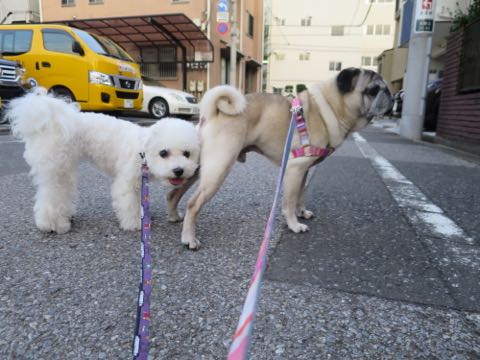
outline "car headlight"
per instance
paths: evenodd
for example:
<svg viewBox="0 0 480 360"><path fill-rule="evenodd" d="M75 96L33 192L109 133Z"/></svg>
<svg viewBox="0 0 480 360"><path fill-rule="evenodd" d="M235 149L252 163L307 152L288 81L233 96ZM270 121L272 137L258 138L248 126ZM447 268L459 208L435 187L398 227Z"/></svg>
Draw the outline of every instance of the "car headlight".
<svg viewBox="0 0 480 360"><path fill-rule="evenodd" d="M181 96L177 94L173 93L169 93L169 95L177 101L181 102L185 102L186 100Z"/></svg>
<svg viewBox="0 0 480 360"><path fill-rule="evenodd" d="M100 72L94 71L89 71L89 82L93 84L99 84L104 85L113 86L113 83L110 76L106 74Z"/></svg>
<svg viewBox="0 0 480 360"><path fill-rule="evenodd" d="M17 76L22 77L24 76L26 71L25 70L23 67L16 67L16 74Z"/></svg>

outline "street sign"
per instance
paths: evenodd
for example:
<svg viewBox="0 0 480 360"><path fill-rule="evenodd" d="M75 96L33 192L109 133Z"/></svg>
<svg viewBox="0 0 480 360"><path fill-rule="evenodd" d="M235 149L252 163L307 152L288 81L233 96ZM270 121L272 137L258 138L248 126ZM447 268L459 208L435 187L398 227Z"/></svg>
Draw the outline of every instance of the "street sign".
<svg viewBox="0 0 480 360"><path fill-rule="evenodd" d="M228 0L218 0L217 5L217 12L228 12L229 8Z"/></svg>
<svg viewBox="0 0 480 360"><path fill-rule="evenodd" d="M217 23L222 22L229 22L229 12L217 12L217 16L216 21L217 19Z"/></svg>
<svg viewBox="0 0 480 360"><path fill-rule="evenodd" d="M228 33L229 29L229 24L224 22L221 22L217 24L216 29L219 34L223 35L227 33Z"/></svg>
<svg viewBox="0 0 480 360"><path fill-rule="evenodd" d="M434 7L435 3L434 0L416 0L415 22L414 31L416 33L433 33L434 17Z"/></svg>

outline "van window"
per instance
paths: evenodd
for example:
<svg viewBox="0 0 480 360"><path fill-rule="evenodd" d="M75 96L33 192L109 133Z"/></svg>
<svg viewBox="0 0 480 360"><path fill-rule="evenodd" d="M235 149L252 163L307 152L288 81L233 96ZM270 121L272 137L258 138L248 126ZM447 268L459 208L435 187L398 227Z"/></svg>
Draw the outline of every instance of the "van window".
<svg viewBox="0 0 480 360"><path fill-rule="evenodd" d="M22 54L29 51L31 47L32 43L33 32L30 30L0 30L0 53L3 55L17 55Z"/></svg>
<svg viewBox="0 0 480 360"><path fill-rule="evenodd" d="M73 30L87 45L90 49L98 54L115 58L125 61L133 62L131 58L127 52L122 48L111 40L107 38L93 34L74 28Z"/></svg>
<svg viewBox="0 0 480 360"><path fill-rule="evenodd" d="M57 52L68 53L73 54L72 48L74 39L71 35L64 31L60 30L42 30L44 49Z"/></svg>

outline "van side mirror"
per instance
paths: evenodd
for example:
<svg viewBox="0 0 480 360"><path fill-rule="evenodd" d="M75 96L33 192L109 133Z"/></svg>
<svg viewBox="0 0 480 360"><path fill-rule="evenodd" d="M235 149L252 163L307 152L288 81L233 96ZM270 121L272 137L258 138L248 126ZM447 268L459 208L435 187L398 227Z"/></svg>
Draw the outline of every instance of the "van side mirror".
<svg viewBox="0 0 480 360"><path fill-rule="evenodd" d="M72 52L75 53L80 54L78 55L84 56L85 53L83 49L78 41L74 41L72 45Z"/></svg>

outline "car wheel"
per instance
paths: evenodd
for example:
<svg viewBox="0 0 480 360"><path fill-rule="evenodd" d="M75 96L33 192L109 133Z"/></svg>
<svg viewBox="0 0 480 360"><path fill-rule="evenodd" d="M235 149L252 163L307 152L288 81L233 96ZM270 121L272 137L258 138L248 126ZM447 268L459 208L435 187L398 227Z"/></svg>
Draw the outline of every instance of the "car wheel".
<svg viewBox="0 0 480 360"><path fill-rule="evenodd" d="M63 98L65 101L71 103L71 102L75 102L75 98L72 92L68 89L64 87L54 87L56 88L52 88L49 92L55 95L55 96Z"/></svg>
<svg viewBox="0 0 480 360"><path fill-rule="evenodd" d="M169 115L169 109L168 104L164 99L160 98L155 98L150 101L149 106L149 112L152 117L158 119L160 119L164 117Z"/></svg>

